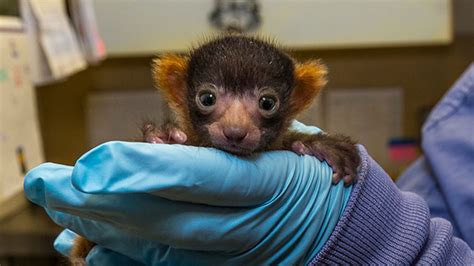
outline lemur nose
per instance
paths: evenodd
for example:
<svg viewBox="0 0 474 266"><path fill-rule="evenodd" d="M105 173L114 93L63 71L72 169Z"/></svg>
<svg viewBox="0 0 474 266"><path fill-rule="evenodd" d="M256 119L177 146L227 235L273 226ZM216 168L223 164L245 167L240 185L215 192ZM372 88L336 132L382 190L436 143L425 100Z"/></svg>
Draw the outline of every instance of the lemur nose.
<svg viewBox="0 0 474 266"><path fill-rule="evenodd" d="M246 129L241 127L226 127L228 128L224 128L223 133L227 140L231 141L232 142L240 142L246 137L248 133Z"/></svg>

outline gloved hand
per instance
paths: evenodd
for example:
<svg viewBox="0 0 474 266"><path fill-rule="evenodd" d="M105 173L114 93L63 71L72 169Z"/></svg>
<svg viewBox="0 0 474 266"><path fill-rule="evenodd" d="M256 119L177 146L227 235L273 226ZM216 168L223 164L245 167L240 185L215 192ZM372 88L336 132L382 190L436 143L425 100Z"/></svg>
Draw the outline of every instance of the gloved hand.
<svg viewBox="0 0 474 266"><path fill-rule="evenodd" d="M97 244L89 254L87 260L90 265L140 265L191 264L195 265L232 264L299 264L308 263L322 247L331 234L343 211L352 187L344 187L342 182L335 186L331 185L332 170L326 163L322 163L309 156L301 156L285 151L268 152L248 157L237 157L216 149L174 145L118 142L109 142L95 148L81 157L74 167L48 163L41 165L29 172L25 178L25 192L31 201L44 207L52 219L67 229L58 238L54 247L67 256L76 232Z"/></svg>

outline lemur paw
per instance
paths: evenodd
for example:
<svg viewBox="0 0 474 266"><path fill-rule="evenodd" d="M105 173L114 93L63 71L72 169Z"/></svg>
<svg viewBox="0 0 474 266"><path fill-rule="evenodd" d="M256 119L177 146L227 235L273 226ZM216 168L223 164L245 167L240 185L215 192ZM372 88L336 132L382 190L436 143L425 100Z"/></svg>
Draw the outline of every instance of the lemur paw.
<svg viewBox="0 0 474 266"><path fill-rule="evenodd" d="M143 136L143 141L146 142L156 144L183 144L186 142L187 138L186 134L181 130L173 126L167 125L160 127L162 128L158 128L152 123L145 123L141 129Z"/></svg>
<svg viewBox="0 0 474 266"><path fill-rule="evenodd" d="M302 155L310 155L314 156L320 160L325 161L330 165L333 170L332 182L336 185L340 180L344 180L344 185L347 186L353 183L357 176L357 171L360 161L359 154L354 142L347 137L341 136L332 136L328 139L323 140L318 139L302 141L296 141L292 143L292 150L296 153Z"/></svg>

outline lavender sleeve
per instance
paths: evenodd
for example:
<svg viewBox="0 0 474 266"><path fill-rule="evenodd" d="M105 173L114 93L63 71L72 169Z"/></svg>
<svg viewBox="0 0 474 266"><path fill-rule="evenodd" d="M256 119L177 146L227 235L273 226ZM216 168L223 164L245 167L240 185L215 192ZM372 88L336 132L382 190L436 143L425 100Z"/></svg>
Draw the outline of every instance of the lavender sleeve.
<svg viewBox="0 0 474 266"><path fill-rule="evenodd" d="M360 146L360 152L362 160L358 180L354 187L344 213L326 244L309 265L330 264L371 264L384 265L388 264L403 265L409 264L474 265L474 253L465 242L453 236L453 228L449 222L441 218L435 218L431 219L427 203L419 196L413 193L400 191L380 166L369 156L364 148Z"/></svg>
<svg viewBox="0 0 474 266"><path fill-rule="evenodd" d="M453 225L455 234L465 240L474 249L474 64L471 65L434 108L426 122L423 129L422 147L424 155L397 179L397 185L403 190L414 192L423 197L428 203L432 217L442 217L450 221Z"/></svg>

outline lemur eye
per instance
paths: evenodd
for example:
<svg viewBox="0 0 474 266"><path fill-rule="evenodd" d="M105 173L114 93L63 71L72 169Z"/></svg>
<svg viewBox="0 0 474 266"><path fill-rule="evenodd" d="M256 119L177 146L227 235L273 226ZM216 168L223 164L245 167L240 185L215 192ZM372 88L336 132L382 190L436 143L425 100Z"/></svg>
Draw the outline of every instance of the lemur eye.
<svg viewBox="0 0 474 266"><path fill-rule="evenodd" d="M270 111L276 106L276 102L275 99L272 98L267 96L264 96L260 98L259 105L261 109L266 111Z"/></svg>
<svg viewBox="0 0 474 266"><path fill-rule="evenodd" d="M195 99L198 107L202 113L209 113L214 109L217 99L217 89L214 85L207 83L202 85L199 89Z"/></svg>
<svg viewBox="0 0 474 266"><path fill-rule="evenodd" d="M207 91L203 91L205 92L201 92L199 96L199 100L202 105L206 107L209 107L215 104L216 102L216 97L214 93Z"/></svg>
<svg viewBox="0 0 474 266"><path fill-rule="evenodd" d="M259 98L259 107L264 113L268 115L272 114L277 110L278 106L278 101L276 97L272 95L265 95Z"/></svg>

